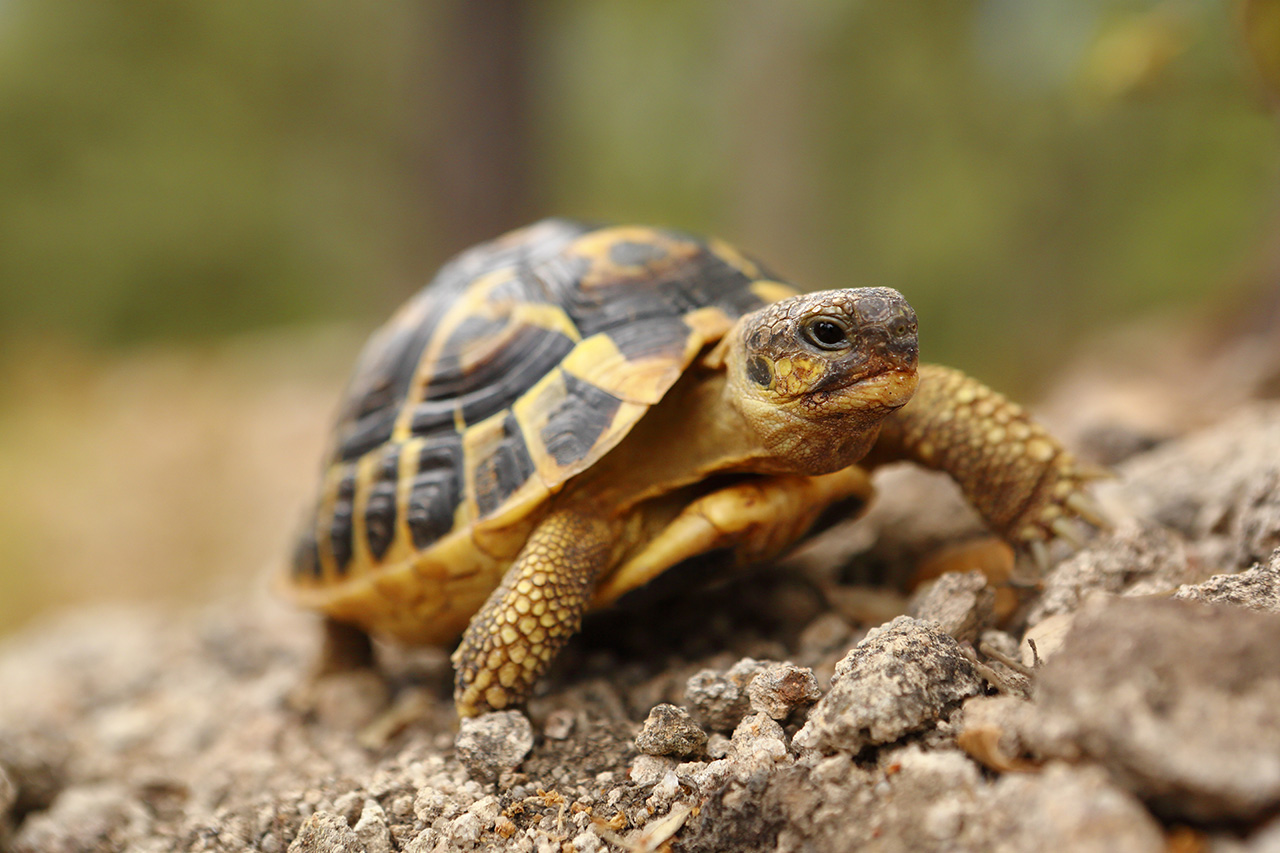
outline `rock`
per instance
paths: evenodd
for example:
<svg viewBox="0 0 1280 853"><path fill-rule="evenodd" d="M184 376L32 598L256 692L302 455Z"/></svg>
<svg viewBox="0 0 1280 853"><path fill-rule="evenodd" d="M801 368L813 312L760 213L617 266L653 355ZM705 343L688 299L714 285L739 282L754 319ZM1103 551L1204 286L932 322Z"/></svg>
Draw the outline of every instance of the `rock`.
<svg viewBox="0 0 1280 853"><path fill-rule="evenodd" d="M529 753L533 745L533 729L527 718L519 711L500 711L463 719L454 744L458 757L473 778L486 782L496 780L501 773L516 768Z"/></svg>
<svg viewBox="0 0 1280 853"><path fill-rule="evenodd" d="M933 622L944 632L961 641L973 641L981 630L989 626L994 612L995 592L988 583L985 575L979 571L951 572L942 575L916 592L909 603L908 614L920 620Z"/></svg>
<svg viewBox="0 0 1280 853"><path fill-rule="evenodd" d="M77 853L84 850L111 849L129 849L139 844L152 830L152 821L143 804L129 794L122 784L102 783L94 786L83 786L63 792L48 810L28 817L19 827L12 849L17 853Z"/></svg>
<svg viewBox="0 0 1280 853"><path fill-rule="evenodd" d="M1053 614L1036 623L1024 634L1021 646L1021 662L1028 667L1034 667L1045 662L1059 651L1070 630L1076 615L1074 611Z"/></svg>
<svg viewBox="0 0 1280 853"><path fill-rule="evenodd" d="M1181 586L1174 595L1174 599L1212 603L1230 604L1260 611L1280 612L1280 551L1275 551L1266 564L1257 564L1248 570L1240 573L1216 575L1199 584Z"/></svg>
<svg viewBox="0 0 1280 853"><path fill-rule="evenodd" d="M738 764L746 765L752 771L756 763L763 763L767 765L792 759L786 747L785 733L781 726L767 714L759 713L745 718L735 730L731 739L731 755Z"/></svg>
<svg viewBox="0 0 1280 853"><path fill-rule="evenodd" d="M798 708L810 705L822 697L812 669L788 663L775 663L766 667L753 677L746 688L751 709L767 714L775 720L783 720Z"/></svg>
<svg viewBox="0 0 1280 853"><path fill-rule="evenodd" d="M1132 794L1115 786L1103 771L1095 767L1078 768L1055 762L1036 774L1018 773L1005 774L981 796L987 820L969 820L965 850L1056 851L1063 853L1087 853L1111 851L1130 853L1162 853L1168 849L1159 825Z"/></svg>
<svg viewBox="0 0 1280 853"><path fill-rule="evenodd" d="M970 659L964 655L955 639L931 624L904 615L874 630L838 664L829 693L811 710L808 721L792 740L795 748L856 753L867 746L892 742L906 734L927 728L955 708L964 699L981 691L981 682Z"/></svg>
<svg viewBox="0 0 1280 853"><path fill-rule="evenodd" d="M364 844L343 816L325 811L318 811L304 821L297 835L288 848L289 853L364 853Z"/></svg>
<svg viewBox="0 0 1280 853"><path fill-rule="evenodd" d="M575 724L575 720L573 712L566 709L557 709L549 714L544 725L543 733L545 737L554 740L566 740L572 732Z"/></svg>
<svg viewBox="0 0 1280 853"><path fill-rule="evenodd" d="M684 709L670 704L659 704L652 709L635 741L636 748L639 752L650 755L675 756L688 756L703 753L708 736Z"/></svg>
<svg viewBox="0 0 1280 853"><path fill-rule="evenodd" d="M1134 595L1169 592L1181 584L1201 579L1204 573L1179 536L1153 523L1128 520L1118 524L1115 530L1097 536L1084 547L1056 566L1045 578L1043 594L1028 614L1028 622L1032 627L1050 616L1074 612L1091 593Z"/></svg>
<svg viewBox="0 0 1280 853"><path fill-rule="evenodd" d="M1280 726L1276 725L1275 709L1280 706L1280 616L1229 607L1146 599L1117 599L1095 603L1079 612L1061 651L1040 670L1034 700L1046 714L1071 731L1080 751L1107 767L1122 784L1170 819L1197 821L1251 820L1280 807Z"/></svg>
<svg viewBox="0 0 1280 853"><path fill-rule="evenodd" d="M843 758L822 760L806 773L800 766L778 773L762 796L766 812L780 828L776 849L828 851L961 851L972 849L958 843L961 830L975 818L983 782L979 768L956 750L925 751L914 745L888 751L873 769L863 769Z"/></svg>
<svg viewBox="0 0 1280 853"><path fill-rule="evenodd" d="M709 669L700 671L687 680L685 694L685 703L703 724L713 731L731 731L750 710L750 702L746 687L752 678L768 664L750 658L742 658L724 673Z"/></svg>
<svg viewBox="0 0 1280 853"><path fill-rule="evenodd" d="M598 836L592 830L587 830L574 837L572 841L572 848L575 853L602 853L607 849Z"/></svg>
<svg viewBox="0 0 1280 853"><path fill-rule="evenodd" d="M1243 408L1215 425L1128 461L1120 470L1124 496L1133 514L1175 529L1194 542L1208 565L1243 568L1266 559L1280 543L1280 467L1280 406L1273 402ZM1179 582L1195 582L1198 578L1187 578Z"/></svg>
<svg viewBox="0 0 1280 853"><path fill-rule="evenodd" d="M650 787L657 784L667 773L673 771L678 763L676 759L664 756L641 754L633 761L629 773L629 777L634 784L641 787Z"/></svg>
<svg viewBox="0 0 1280 853"><path fill-rule="evenodd" d="M393 846L385 812L376 800L365 799L360 816L352 829L366 853L391 853Z"/></svg>

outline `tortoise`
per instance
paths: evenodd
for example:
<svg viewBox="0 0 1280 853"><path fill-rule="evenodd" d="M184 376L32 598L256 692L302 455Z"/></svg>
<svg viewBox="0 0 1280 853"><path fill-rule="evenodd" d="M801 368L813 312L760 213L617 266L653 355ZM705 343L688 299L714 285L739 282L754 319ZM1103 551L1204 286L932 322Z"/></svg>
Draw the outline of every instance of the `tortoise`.
<svg viewBox="0 0 1280 853"><path fill-rule="evenodd" d="M870 468L902 458L948 473L995 532L1043 559L1046 542L1072 538L1079 520L1102 523L1084 490L1092 474L1015 403L956 370L918 362L917 317L901 293L878 286L803 294L727 243L660 227L598 227L551 218L471 248L449 262L365 345L340 409L315 508L299 538L285 585L296 601L327 614L330 664L345 666L371 655L367 632L412 644L459 644L454 652L456 709L463 717L520 704L591 608L604 607L663 572L714 551L736 566L766 561L796 544L830 507L862 506L871 497Z"/></svg>

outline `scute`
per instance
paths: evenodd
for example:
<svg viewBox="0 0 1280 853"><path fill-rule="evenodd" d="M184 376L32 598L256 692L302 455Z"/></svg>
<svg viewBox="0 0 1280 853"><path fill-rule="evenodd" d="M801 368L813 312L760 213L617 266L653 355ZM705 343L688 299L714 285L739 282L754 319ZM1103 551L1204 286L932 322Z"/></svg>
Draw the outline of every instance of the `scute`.
<svg viewBox="0 0 1280 853"><path fill-rule="evenodd" d="M413 297L371 338L360 355L343 400L335 430L334 459L350 460L389 440L425 350L447 310L475 281L498 270L519 268L556 253L576 237L589 230L585 225L551 218L467 250L445 264L428 286Z"/></svg>
<svg viewBox="0 0 1280 853"><path fill-rule="evenodd" d="M646 228L596 228L561 220L547 220L474 248L453 259L372 338L362 354L340 410L326 485L298 549L291 581L301 597L314 606L350 614L373 589L407 589L419 583L418 598L444 595L444 580L429 580L443 557L432 557L433 545L448 542L450 574L470 571L458 562L458 533L471 528L479 566L507 551L492 545L522 534L521 519L616 445L702 351L721 337L739 317L770 301L769 275L728 247L674 231Z"/></svg>

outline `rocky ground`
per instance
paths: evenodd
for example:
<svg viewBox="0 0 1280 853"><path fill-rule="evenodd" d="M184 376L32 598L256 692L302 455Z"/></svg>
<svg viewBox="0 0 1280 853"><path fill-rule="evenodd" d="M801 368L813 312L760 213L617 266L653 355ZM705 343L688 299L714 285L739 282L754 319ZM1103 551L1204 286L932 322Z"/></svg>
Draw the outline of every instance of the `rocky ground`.
<svg viewBox="0 0 1280 853"><path fill-rule="evenodd" d="M1118 478L1098 489L1116 524L1036 578L979 529L947 484L910 470L886 471L874 510L779 565L693 591L675 592L593 620L524 713L491 714L456 728L446 652L382 649L383 674L346 673L309 688L306 676L317 646L316 624L259 589L194 612L88 610L26 632L0 646L0 846L19 851L137 850L142 851L708 851L981 850L1280 851L1280 407L1256 402L1176 438L1115 429L1080 432L1079 444L1114 463Z"/></svg>

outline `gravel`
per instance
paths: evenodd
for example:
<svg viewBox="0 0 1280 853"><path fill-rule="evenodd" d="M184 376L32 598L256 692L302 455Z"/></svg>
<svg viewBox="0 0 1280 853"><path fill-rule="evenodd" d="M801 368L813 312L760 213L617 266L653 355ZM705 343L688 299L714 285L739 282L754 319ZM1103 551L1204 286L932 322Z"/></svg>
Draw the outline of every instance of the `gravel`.
<svg viewBox="0 0 1280 853"><path fill-rule="evenodd" d="M973 531L953 514L954 494L932 500L924 479L896 494L902 474L884 480L883 508L825 544L820 568L797 562L617 615L576 644L526 708L456 722L447 666L386 654L381 669L309 681L317 634L315 621L254 590L194 612L149 607L80 611L0 643L0 848L25 853L90 850L189 851L580 851L816 851L1273 850L1280 835L1280 620L1278 597L1280 406L1259 403L1199 432L1129 456L1102 495L1119 523L1049 571L1041 588L1019 586L1014 607L990 609L988 582L974 573L947 575L910 597L911 617L855 619L851 593L891 581L876 607L902 610L916 558ZM1028 635L1043 652L1016 691L1009 664Z"/></svg>

